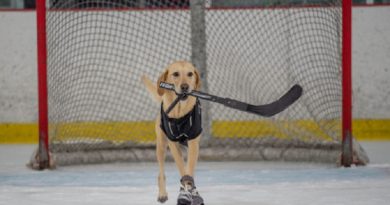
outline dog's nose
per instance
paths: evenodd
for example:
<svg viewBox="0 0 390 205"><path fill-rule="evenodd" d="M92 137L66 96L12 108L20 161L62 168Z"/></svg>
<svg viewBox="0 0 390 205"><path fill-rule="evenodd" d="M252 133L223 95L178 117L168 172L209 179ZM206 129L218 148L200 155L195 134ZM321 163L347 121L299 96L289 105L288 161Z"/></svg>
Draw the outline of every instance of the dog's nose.
<svg viewBox="0 0 390 205"><path fill-rule="evenodd" d="M180 87L182 92L188 92L189 88L189 85L186 83L183 84L182 83Z"/></svg>

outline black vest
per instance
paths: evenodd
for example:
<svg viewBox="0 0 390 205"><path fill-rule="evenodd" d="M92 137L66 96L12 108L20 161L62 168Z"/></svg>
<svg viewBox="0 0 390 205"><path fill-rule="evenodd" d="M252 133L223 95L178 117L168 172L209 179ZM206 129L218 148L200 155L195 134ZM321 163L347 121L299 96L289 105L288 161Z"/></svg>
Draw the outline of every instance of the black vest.
<svg viewBox="0 0 390 205"><path fill-rule="evenodd" d="M197 98L194 108L188 113L184 116L180 118L169 118L167 114L163 111L163 106L161 103L161 122L160 126L164 133L165 133L169 140L177 142L186 145L188 140L194 139L201 134L202 130L201 121L201 108L199 100Z"/></svg>

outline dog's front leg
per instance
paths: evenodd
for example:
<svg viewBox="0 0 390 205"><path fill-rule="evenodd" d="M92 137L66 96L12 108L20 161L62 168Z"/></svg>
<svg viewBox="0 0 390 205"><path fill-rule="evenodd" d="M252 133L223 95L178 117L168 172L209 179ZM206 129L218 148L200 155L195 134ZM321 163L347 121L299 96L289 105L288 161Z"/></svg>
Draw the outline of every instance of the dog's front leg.
<svg viewBox="0 0 390 205"><path fill-rule="evenodd" d="M184 176L185 174L185 165L184 161L180 147L179 143L170 141L168 143L169 148L174 159L176 165L178 169L181 176Z"/></svg>
<svg viewBox="0 0 390 205"><path fill-rule="evenodd" d="M204 203L203 199L200 195L196 188L193 176L194 176L195 168L197 164L199 153L199 146L200 136L196 138L189 141L188 142L188 151L187 164L185 172L185 173L184 177L183 175L180 181L182 185L179 195L178 200L178 204L204 205Z"/></svg>
<svg viewBox="0 0 390 205"><path fill-rule="evenodd" d="M163 203L168 200L168 195L166 189L166 180L164 168L166 152L167 148L167 140L164 134L159 127L160 126L156 126L156 132L157 136L156 141L156 154L159 167L158 184L159 189L158 198L157 200L161 203Z"/></svg>
<svg viewBox="0 0 390 205"><path fill-rule="evenodd" d="M194 177L195 168L197 164L199 153L199 143L201 136L198 136L198 137L192 140L188 141L188 154L186 171L185 175L188 175Z"/></svg>

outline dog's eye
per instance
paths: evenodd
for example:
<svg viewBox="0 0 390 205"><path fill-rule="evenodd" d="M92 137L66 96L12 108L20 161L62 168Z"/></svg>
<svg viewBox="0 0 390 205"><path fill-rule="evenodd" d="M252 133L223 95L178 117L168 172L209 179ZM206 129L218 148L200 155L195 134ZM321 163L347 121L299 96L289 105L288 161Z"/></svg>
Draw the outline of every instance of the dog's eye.
<svg viewBox="0 0 390 205"><path fill-rule="evenodd" d="M179 77L179 72L174 72L172 75L175 77Z"/></svg>
<svg viewBox="0 0 390 205"><path fill-rule="evenodd" d="M193 75L192 71L191 73L190 71L187 75L189 76L187 77L192 77Z"/></svg>

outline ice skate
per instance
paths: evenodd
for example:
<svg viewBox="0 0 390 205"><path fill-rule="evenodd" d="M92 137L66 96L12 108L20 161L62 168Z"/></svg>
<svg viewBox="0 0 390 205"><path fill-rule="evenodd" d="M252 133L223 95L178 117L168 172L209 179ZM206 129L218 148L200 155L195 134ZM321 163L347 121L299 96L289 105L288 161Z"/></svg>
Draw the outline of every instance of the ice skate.
<svg viewBox="0 0 390 205"><path fill-rule="evenodd" d="M186 175L182 177L181 181L181 185L180 192L178 198L178 205L204 205L204 203L203 199L199 194L199 193L196 189L196 187L194 183L193 177Z"/></svg>
<svg viewBox="0 0 390 205"><path fill-rule="evenodd" d="M198 190L197 192L195 185L190 191L190 192L192 196L192 205L204 205L204 202L202 197L200 196Z"/></svg>
<svg viewBox="0 0 390 205"><path fill-rule="evenodd" d="M177 205L192 205L192 202L193 200L191 192L188 191L190 190L188 190L183 186L181 186L179 193L178 199L177 201Z"/></svg>

